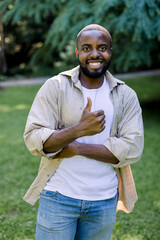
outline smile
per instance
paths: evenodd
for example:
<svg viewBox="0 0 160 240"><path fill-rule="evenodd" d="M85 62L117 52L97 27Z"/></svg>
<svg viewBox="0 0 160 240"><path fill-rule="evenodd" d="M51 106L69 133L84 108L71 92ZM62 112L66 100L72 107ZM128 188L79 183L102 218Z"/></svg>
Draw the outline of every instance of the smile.
<svg viewBox="0 0 160 240"><path fill-rule="evenodd" d="M102 62L100 61L88 61L88 64L90 68L95 69L101 68L102 64Z"/></svg>
<svg viewBox="0 0 160 240"><path fill-rule="evenodd" d="M89 65L96 66L100 65L102 63L98 62L92 62L90 63L89 64Z"/></svg>

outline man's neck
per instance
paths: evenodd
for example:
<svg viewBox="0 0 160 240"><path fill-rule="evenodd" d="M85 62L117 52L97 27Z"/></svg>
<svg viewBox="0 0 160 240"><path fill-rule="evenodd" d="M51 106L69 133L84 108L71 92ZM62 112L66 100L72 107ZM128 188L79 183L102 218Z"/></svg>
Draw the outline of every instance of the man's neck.
<svg viewBox="0 0 160 240"><path fill-rule="evenodd" d="M102 77L96 78L90 78L85 75L84 75L82 71L80 71L80 73L79 78L81 83L83 87L90 89L96 89L101 87L103 83L104 79L104 75L100 76Z"/></svg>

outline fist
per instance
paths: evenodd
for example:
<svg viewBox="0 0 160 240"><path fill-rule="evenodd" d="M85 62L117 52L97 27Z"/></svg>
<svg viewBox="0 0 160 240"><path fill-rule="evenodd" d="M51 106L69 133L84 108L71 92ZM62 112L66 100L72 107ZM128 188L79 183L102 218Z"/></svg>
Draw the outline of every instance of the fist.
<svg viewBox="0 0 160 240"><path fill-rule="evenodd" d="M96 134L102 132L105 128L105 115L103 110L99 110L97 111L91 112L92 102L90 98L88 96L87 100L87 104L83 111L79 124L79 130L81 134L81 136L87 136Z"/></svg>

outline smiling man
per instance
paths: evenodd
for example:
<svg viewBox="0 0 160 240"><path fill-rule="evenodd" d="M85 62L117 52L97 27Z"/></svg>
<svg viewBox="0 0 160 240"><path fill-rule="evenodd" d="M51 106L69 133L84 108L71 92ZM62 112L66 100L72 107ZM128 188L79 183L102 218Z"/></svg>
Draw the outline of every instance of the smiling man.
<svg viewBox="0 0 160 240"><path fill-rule="evenodd" d="M79 65L75 68L71 70L63 72L56 76L46 81L37 94L32 106L28 117L24 134L25 143L32 154L42 156L40 167L38 175L24 197L24 200L33 205L39 197L39 207L37 217L36 236L36 240L49 240L53 239L58 240L105 240L110 239L116 219L116 211L121 210L128 213L131 212L137 199L135 187L130 167L130 164L134 163L140 160L143 148L143 127L141 109L135 92L121 81L113 77L108 70L110 64L112 52L112 40L108 31L100 25L92 24L81 30L77 36L77 47L75 51Z"/></svg>
<svg viewBox="0 0 160 240"><path fill-rule="evenodd" d="M112 51L112 42L111 37L108 31L103 29L100 26L98 31L94 27L92 30L92 36L89 36L88 33L89 30L87 26L83 31L78 34L77 39L77 46L76 53L80 67L81 71L84 75L82 76L87 76L88 78L92 78L96 79L100 77L103 79L103 76L108 68L109 68ZM91 27L90 30L91 32Z"/></svg>

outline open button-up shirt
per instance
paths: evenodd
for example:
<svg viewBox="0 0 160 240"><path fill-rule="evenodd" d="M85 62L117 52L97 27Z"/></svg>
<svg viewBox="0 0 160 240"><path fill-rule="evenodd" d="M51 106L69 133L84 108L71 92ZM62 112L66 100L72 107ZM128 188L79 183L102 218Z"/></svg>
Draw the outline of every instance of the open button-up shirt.
<svg viewBox="0 0 160 240"><path fill-rule="evenodd" d="M33 205L37 200L46 183L54 173L63 159L55 158L55 156L61 149L58 152L46 154L43 150L43 144L58 128L71 126L80 121L84 106L83 97L81 89L81 84L79 78L79 66L71 70L63 72L56 76L47 80L38 92L35 98L30 111L28 117L24 134L24 139L27 147L31 153L38 156L42 156L41 162L38 174L34 181L25 195L24 200ZM106 75L110 88L110 96L114 109L114 118L110 137L102 144L119 160L119 164L110 164L116 170L119 181L118 189L119 191L119 196L117 204L117 211L121 210L128 213L132 211L134 204L137 200L137 195L134 182L131 171L130 164L134 163L140 160L143 149L143 131L142 112L135 92L123 82L113 77L109 71L107 71Z"/></svg>

